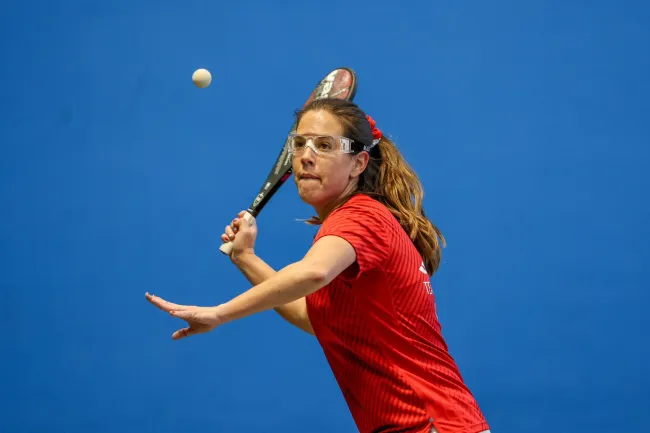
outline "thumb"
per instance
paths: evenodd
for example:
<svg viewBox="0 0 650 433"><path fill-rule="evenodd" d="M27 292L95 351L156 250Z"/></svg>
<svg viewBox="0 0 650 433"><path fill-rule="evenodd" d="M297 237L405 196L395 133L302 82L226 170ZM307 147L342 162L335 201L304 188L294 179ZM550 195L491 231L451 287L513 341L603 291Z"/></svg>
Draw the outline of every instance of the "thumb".
<svg viewBox="0 0 650 433"><path fill-rule="evenodd" d="M194 335L198 333L195 328L191 327L187 327L178 330L172 334L172 339L177 340L188 337Z"/></svg>

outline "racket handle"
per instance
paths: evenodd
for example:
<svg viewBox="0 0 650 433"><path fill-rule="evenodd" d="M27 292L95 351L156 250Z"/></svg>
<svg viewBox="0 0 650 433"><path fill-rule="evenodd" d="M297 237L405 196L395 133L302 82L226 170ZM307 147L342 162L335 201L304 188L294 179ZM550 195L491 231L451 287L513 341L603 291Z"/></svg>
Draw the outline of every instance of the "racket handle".
<svg viewBox="0 0 650 433"><path fill-rule="evenodd" d="M221 244L223 245L218 249L225 255L230 256L230 255L232 251L232 242L228 242L228 243Z"/></svg>
<svg viewBox="0 0 650 433"><path fill-rule="evenodd" d="M225 255L230 256L230 255L232 251L233 245L232 241L229 241L229 242L222 244L220 248L218 249ZM249 225L253 224L256 218L247 211L244 215L242 219L246 220Z"/></svg>

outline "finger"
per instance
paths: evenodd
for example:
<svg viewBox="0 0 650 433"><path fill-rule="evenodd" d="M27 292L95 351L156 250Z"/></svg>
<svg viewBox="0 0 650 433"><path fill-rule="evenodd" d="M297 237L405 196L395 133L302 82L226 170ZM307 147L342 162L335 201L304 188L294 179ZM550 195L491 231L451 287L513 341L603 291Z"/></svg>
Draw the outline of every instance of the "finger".
<svg viewBox="0 0 650 433"><path fill-rule="evenodd" d="M172 303L152 294L146 293L145 296L151 303L160 309L167 312L171 310L175 310L182 311L187 307Z"/></svg>
<svg viewBox="0 0 650 433"><path fill-rule="evenodd" d="M245 212L241 219L245 221L247 227L253 227L256 223L256 219L250 214Z"/></svg>
<svg viewBox="0 0 650 433"><path fill-rule="evenodd" d="M250 227L254 225L255 223L255 218L246 211L241 211L238 215L238 221L244 220L246 225L244 226L246 227ZM247 216L248 213L248 218Z"/></svg>
<svg viewBox="0 0 650 433"><path fill-rule="evenodd" d="M196 311L186 310L173 310L173 309L168 312L174 317L188 321L196 320Z"/></svg>
<svg viewBox="0 0 650 433"><path fill-rule="evenodd" d="M233 224L236 229L236 233L238 231L247 229L250 225L244 218L241 218L234 221Z"/></svg>
<svg viewBox="0 0 650 433"><path fill-rule="evenodd" d="M231 240L235 238L235 232L231 226L226 226L225 231L226 236Z"/></svg>
<svg viewBox="0 0 650 433"><path fill-rule="evenodd" d="M230 241L230 240L228 236L228 235L225 234L225 233L221 235L221 240L225 243L231 242Z"/></svg>

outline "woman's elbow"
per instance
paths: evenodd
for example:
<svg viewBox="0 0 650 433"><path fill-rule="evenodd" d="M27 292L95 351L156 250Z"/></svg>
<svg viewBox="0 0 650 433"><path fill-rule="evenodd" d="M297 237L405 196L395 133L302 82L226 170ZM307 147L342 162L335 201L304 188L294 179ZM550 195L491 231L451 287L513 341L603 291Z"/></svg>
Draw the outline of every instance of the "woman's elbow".
<svg viewBox="0 0 650 433"><path fill-rule="evenodd" d="M303 275L309 284L309 286L318 289L328 284L333 278L325 267L313 264L307 266Z"/></svg>

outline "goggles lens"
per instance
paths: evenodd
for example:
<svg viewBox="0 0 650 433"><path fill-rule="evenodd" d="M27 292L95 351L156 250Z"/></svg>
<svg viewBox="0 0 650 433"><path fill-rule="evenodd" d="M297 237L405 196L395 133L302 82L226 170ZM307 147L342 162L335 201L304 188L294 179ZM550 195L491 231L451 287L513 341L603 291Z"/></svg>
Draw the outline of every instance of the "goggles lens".
<svg viewBox="0 0 650 433"><path fill-rule="evenodd" d="M295 155L300 155L304 153L308 147L318 154L327 154L350 153L352 152L351 147L352 140L345 137L331 136L324 135L320 136L309 135L289 134L289 150Z"/></svg>

